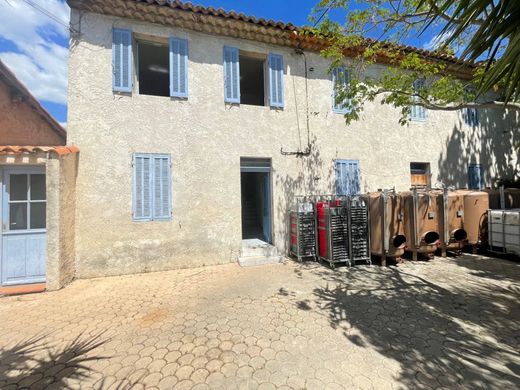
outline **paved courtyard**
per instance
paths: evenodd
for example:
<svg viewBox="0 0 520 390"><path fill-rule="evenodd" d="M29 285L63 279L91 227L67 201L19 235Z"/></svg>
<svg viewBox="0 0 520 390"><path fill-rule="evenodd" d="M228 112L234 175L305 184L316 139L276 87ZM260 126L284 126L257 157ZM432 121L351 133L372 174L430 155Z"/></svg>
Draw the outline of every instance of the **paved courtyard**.
<svg viewBox="0 0 520 390"><path fill-rule="evenodd" d="M436 260L428 262L409 262L395 269L364 266L331 270L314 263L300 264L287 260L283 265L241 268L235 264L159 273L76 281L61 291L14 297L0 298L0 388L49 388L272 389L335 389L482 388L511 389L520 387L520 264L510 261L472 256Z"/></svg>

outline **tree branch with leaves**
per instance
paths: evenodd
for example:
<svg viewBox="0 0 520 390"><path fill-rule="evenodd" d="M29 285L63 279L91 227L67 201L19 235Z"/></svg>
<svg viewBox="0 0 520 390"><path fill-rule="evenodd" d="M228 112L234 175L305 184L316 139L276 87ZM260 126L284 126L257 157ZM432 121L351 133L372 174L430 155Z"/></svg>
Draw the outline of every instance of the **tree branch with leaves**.
<svg viewBox="0 0 520 390"><path fill-rule="evenodd" d="M336 98L347 110L345 117L347 123L359 119L365 103L379 96L383 104L389 104L401 110L400 123L407 124L412 106L421 106L431 110L457 111L466 108L520 111L520 1L513 0L321 0L310 17L315 26L305 31L327 43L320 54L332 60L331 69L344 63L345 56L351 58L349 83L337 93ZM431 52L412 49L406 44L433 31L437 34L437 41ZM366 68L378 62L384 62L387 66L375 77L367 76ZM345 23L339 23L332 20L329 14L341 12L345 13ZM415 80L423 80L419 88L414 88Z"/></svg>

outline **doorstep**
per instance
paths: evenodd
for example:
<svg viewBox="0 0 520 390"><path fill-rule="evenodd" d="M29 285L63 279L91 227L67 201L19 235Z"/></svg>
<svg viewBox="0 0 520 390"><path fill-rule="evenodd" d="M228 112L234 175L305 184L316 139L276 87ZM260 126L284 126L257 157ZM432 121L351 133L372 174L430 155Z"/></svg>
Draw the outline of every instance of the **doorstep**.
<svg viewBox="0 0 520 390"><path fill-rule="evenodd" d="M274 246L259 239L247 239L242 241L241 252L238 261L240 265L244 267L279 263L283 260Z"/></svg>
<svg viewBox="0 0 520 390"><path fill-rule="evenodd" d="M9 286L4 286L0 287L0 296L5 295L15 295L24 294L37 293L45 291L46 285L45 283L34 283L32 284L17 285Z"/></svg>

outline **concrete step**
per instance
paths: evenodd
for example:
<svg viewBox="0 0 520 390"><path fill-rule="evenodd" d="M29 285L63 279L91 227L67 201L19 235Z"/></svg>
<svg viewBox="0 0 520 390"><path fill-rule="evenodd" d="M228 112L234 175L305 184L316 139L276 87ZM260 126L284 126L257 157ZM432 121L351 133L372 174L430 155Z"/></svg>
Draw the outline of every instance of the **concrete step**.
<svg viewBox="0 0 520 390"><path fill-rule="evenodd" d="M241 256L247 257L252 256L277 256L278 254L277 248L272 245L261 240L256 238L254 239L248 239L242 240L241 252Z"/></svg>
<svg viewBox="0 0 520 390"><path fill-rule="evenodd" d="M282 256L274 256L270 257L262 256L251 256L247 257L239 257L238 261L240 266L244 267L264 265L281 263L283 259Z"/></svg>
<svg viewBox="0 0 520 390"><path fill-rule="evenodd" d="M282 260L282 256L280 256L277 249L272 245L258 239L247 239L242 241L242 244L240 256L238 260L241 266L253 266L267 264L280 263Z"/></svg>

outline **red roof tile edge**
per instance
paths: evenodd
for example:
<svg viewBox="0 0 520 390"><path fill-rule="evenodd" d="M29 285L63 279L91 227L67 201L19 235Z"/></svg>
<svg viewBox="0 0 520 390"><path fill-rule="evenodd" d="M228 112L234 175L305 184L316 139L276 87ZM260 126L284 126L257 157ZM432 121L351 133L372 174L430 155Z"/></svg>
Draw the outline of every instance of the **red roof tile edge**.
<svg viewBox="0 0 520 390"><path fill-rule="evenodd" d="M0 154L28 154L42 152L47 153L45 152L54 153L60 156L75 153L79 153L79 148L75 146L24 146L8 145L0 146Z"/></svg>

